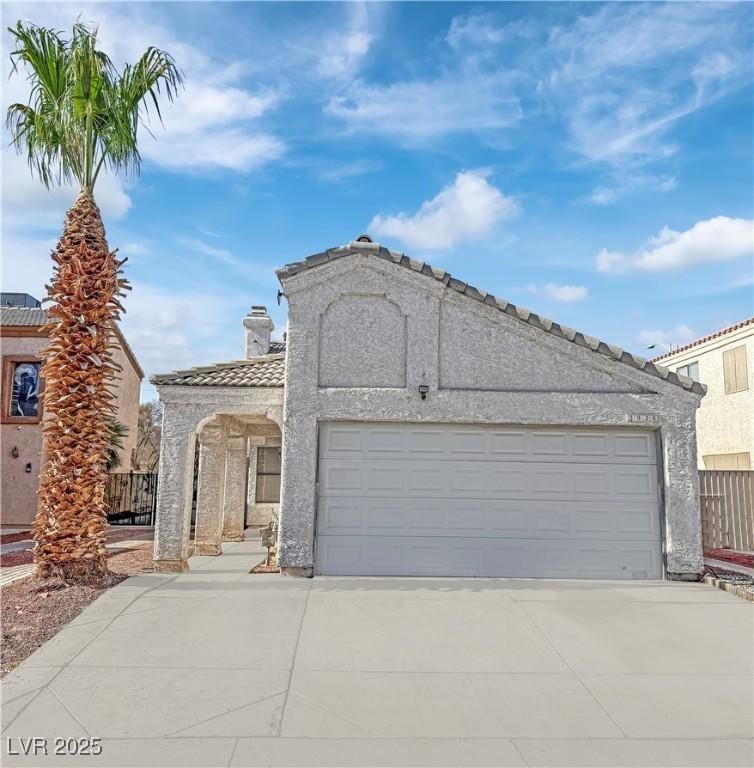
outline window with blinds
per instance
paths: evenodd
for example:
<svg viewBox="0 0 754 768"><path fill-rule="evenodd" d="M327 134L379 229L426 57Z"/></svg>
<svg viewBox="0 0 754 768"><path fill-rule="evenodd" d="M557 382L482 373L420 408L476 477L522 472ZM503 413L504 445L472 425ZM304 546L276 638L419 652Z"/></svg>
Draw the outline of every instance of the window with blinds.
<svg viewBox="0 0 754 768"><path fill-rule="evenodd" d="M746 347L742 345L723 352L724 377L725 393L730 394L742 391L748 390L748 377Z"/></svg>
<svg viewBox="0 0 754 768"><path fill-rule="evenodd" d="M681 375L687 376L695 381L699 381L699 366L697 361L695 361L682 366L677 369L677 373Z"/></svg>
<svg viewBox="0 0 754 768"><path fill-rule="evenodd" d="M255 499L256 503L280 503L281 456L281 447L258 447L257 452L257 470Z"/></svg>
<svg viewBox="0 0 754 768"><path fill-rule="evenodd" d="M751 460L749 452L740 452L727 454L706 455L703 457L705 469L710 470L747 470L751 469Z"/></svg>

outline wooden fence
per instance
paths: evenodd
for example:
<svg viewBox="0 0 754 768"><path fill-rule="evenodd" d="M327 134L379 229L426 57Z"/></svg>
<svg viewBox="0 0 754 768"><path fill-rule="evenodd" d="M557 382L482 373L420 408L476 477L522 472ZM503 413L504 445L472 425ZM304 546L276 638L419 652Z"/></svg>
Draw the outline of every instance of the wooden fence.
<svg viewBox="0 0 754 768"><path fill-rule="evenodd" d="M701 470L699 474L703 543L705 548L727 548L747 552L754 552L754 470Z"/></svg>

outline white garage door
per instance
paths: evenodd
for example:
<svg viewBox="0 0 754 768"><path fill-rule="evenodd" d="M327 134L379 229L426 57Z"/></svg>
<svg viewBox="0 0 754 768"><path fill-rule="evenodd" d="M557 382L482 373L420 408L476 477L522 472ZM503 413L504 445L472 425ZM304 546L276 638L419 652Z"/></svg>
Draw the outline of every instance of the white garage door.
<svg viewBox="0 0 754 768"><path fill-rule="evenodd" d="M326 575L359 575L487 576L630 579L662 578L655 437L651 431L627 429L565 429L433 424L329 423L320 426L316 571Z"/></svg>

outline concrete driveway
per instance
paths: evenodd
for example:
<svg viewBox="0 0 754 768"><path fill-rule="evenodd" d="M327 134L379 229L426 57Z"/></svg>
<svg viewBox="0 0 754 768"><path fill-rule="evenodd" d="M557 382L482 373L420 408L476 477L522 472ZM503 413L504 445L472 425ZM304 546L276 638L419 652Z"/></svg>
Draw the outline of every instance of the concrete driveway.
<svg viewBox="0 0 754 768"><path fill-rule="evenodd" d="M131 579L111 590L3 681L3 765L150 766L382 766L752 766L752 658L754 618L753 605L705 585L691 584L435 579L298 579L248 575L248 567L262 558L255 543L228 544L222 558L192 558L190 572L178 576L148 575ZM12 756L25 737L101 737L102 755L67 758Z"/></svg>

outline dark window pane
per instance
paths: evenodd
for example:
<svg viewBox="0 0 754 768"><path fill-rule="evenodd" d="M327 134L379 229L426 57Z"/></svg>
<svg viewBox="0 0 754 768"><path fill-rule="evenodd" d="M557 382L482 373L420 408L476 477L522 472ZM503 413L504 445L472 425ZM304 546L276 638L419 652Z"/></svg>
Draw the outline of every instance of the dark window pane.
<svg viewBox="0 0 754 768"><path fill-rule="evenodd" d="M13 365L11 380L11 389L8 416L35 418L39 416L39 381L40 363L34 362L18 362Z"/></svg>
<svg viewBox="0 0 754 768"><path fill-rule="evenodd" d="M257 457L257 474L280 474L281 468L281 449L278 447L259 447Z"/></svg>

